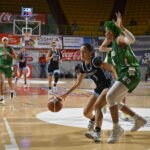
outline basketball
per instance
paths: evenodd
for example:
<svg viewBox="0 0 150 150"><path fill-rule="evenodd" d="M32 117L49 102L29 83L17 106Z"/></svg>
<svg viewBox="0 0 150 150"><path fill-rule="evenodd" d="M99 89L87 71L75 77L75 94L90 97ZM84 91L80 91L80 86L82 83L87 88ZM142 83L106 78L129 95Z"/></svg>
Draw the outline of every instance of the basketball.
<svg viewBox="0 0 150 150"><path fill-rule="evenodd" d="M61 110L63 106L62 101L58 98L55 98L51 99L48 103L48 109L52 112L57 112Z"/></svg>

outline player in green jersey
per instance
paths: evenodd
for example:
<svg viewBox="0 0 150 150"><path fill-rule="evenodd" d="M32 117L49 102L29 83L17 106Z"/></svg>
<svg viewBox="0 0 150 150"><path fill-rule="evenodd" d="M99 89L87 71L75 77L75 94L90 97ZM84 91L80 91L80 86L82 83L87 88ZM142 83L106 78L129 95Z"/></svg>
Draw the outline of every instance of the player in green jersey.
<svg viewBox="0 0 150 150"><path fill-rule="evenodd" d="M105 28L105 37L106 37L99 49L101 51L107 51L105 52L111 51L111 54L112 62L116 69L118 76L118 78L113 85L109 90L106 96L106 100L109 107L113 123L113 126L112 133L109 139L108 138L108 143L113 143L117 141L121 135L123 135L124 131L119 124L118 113L118 108L117 103L121 101L125 97L128 92L132 92L136 87L140 81L140 74L139 65L135 55L134 54L130 46L130 44L134 43L135 39L133 35L123 26L122 22L122 18L120 13L116 13L117 20L115 24L113 21L109 21L105 22L104 26ZM133 117L135 120L135 124L131 131L135 131L141 127L146 124L146 120L141 117L140 118L137 114ZM112 41L112 47L108 47L108 46Z"/></svg>
<svg viewBox="0 0 150 150"><path fill-rule="evenodd" d="M8 45L8 39L7 37L3 37L2 40L2 47L0 47L0 103L4 103L5 102L4 97L4 83L5 77L8 78L8 82L10 89L10 97L13 98L14 96L13 84L12 83L13 71L12 66L13 68L13 59L16 59L16 55L13 48L9 46Z"/></svg>

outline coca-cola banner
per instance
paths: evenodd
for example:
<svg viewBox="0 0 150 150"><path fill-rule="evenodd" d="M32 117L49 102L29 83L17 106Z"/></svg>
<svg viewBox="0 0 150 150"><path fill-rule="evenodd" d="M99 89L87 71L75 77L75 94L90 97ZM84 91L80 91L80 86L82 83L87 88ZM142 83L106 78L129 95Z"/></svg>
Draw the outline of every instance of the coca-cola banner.
<svg viewBox="0 0 150 150"><path fill-rule="evenodd" d="M84 43L83 38L84 37L63 37L63 46L66 48L80 48L80 46Z"/></svg>
<svg viewBox="0 0 150 150"><path fill-rule="evenodd" d="M8 44L11 45L19 45L20 43L20 37L16 36L13 36L13 34L4 33L0 33L0 46L2 43L2 38L4 37L8 37L9 41L8 39Z"/></svg>
<svg viewBox="0 0 150 150"><path fill-rule="evenodd" d="M63 62L65 60L71 60L80 61L81 59L80 53L79 49L63 49L65 50L61 50L62 58Z"/></svg>
<svg viewBox="0 0 150 150"><path fill-rule="evenodd" d="M42 48L50 48L50 44L52 40L53 42L53 40L56 41L56 45L58 46L55 46L59 49L62 49L62 37L60 36L40 36L42 37L37 37L36 42L34 43L36 43L35 47Z"/></svg>
<svg viewBox="0 0 150 150"><path fill-rule="evenodd" d="M1 12L3 13L0 13L0 22L11 23L15 20L24 20L24 17L21 16L21 14L17 14L5 12ZM44 14L34 14L32 18L32 20L33 20L37 21L35 20L41 21L42 24L45 24L46 22L46 15Z"/></svg>

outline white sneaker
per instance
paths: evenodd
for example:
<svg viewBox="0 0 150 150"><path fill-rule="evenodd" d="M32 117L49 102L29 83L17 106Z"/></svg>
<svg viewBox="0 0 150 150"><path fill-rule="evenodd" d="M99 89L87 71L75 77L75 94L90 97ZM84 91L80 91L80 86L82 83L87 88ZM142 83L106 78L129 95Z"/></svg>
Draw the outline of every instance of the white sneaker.
<svg viewBox="0 0 150 150"><path fill-rule="evenodd" d="M130 131L132 132L136 131L147 123L147 122L144 118L140 117L136 120L135 121L134 126L132 127Z"/></svg>
<svg viewBox="0 0 150 150"><path fill-rule="evenodd" d="M101 142L100 136L100 132L85 132L84 135L88 138L92 139L96 142Z"/></svg>
<svg viewBox="0 0 150 150"><path fill-rule="evenodd" d="M28 85L26 84L24 84L24 88L28 88Z"/></svg>
<svg viewBox="0 0 150 150"><path fill-rule="evenodd" d="M48 91L48 95L52 95L53 93L52 89L49 89Z"/></svg>
<svg viewBox="0 0 150 150"><path fill-rule="evenodd" d="M118 128L113 128L111 135L107 141L108 143L112 143L116 142L119 138L119 137L123 135L124 131L124 129L120 126L116 127Z"/></svg>
<svg viewBox="0 0 150 150"><path fill-rule="evenodd" d="M4 99L0 99L0 104L4 104L5 102L5 100Z"/></svg>
<svg viewBox="0 0 150 150"><path fill-rule="evenodd" d="M53 88L53 92L56 93L57 93L57 87L55 85Z"/></svg>
<svg viewBox="0 0 150 150"><path fill-rule="evenodd" d="M91 121L90 119L88 126L88 129L89 131L94 130L95 121Z"/></svg>

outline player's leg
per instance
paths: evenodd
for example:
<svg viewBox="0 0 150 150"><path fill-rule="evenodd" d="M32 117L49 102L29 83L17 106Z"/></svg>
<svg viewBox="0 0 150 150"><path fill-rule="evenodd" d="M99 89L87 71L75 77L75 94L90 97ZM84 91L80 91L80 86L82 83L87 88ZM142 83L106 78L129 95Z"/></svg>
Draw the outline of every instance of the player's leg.
<svg viewBox="0 0 150 150"><path fill-rule="evenodd" d="M1 68L0 70L0 103L5 103L4 94L4 85L5 75L1 72Z"/></svg>
<svg viewBox="0 0 150 150"><path fill-rule="evenodd" d="M132 132L136 131L147 123L147 121L142 117L137 114L131 109L126 105L124 103L120 103L119 105L118 103L118 108L123 112L126 114L127 114L134 119L134 126L132 127L130 131L132 131Z"/></svg>
<svg viewBox="0 0 150 150"><path fill-rule="evenodd" d="M6 69L8 70L7 71L5 76L7 77L8 83L10 90L10 97L11 99L14 98L15 94L13 86L13 81L12 83L13 77L13 71L11 67L10 67Z"/></svg>
<svg viewBox="0 0 150 150"><path fill-rule="evenodd" d="M103 117L102 109L106 104L106 95L108 91L108 89L103 90L102 92L98 97L95 104L95 130L92 132L87 132L86 131L85 136L92 139L96 142L101 142L101 129Z"/></svg>
<svg viewBox="0 0 150 150"><path fill-rule="evenodd" d="M117 104L121 99L122 101L123 96L124 98L128 92L128 88L121 83L122 82L116 81L113 85L108 92L106 96L107 103L108 103L112 119L113 125L113 127L111 135L109 139L108 140L109 143L113 143L117 140L118 140L121 135L123 135L124 130L123 130L119 124L118 112L118 108Z"/></svg>
<svg viewBox="0 0 150 150"><path fill-rule="evenodd" d="M85 107L83 112L84 116L90 119L88 126L88 130L93 130L94 128L95 119L95 115L93 114L94 106L95 103L97 98L97 95L93 94L89 97L89 98L87 103Z"/></svg>
<svg viewBox="0 0 150 150"><path fill-rule="evenodd" d="M54 83L53 90L55 94L57 91L57 83L59 79L59 70L55 70L54 73Z"/></svg>
<svg viewBox="0 0 150 150"><path fill-rule="evenodd" d="M27 85L27 71L28 71L26 67L23 68L24 81L24 88L25 88L29 87Z"/></svg>
<svg viewBox="0 0 150 150"><path fill-rule="evenodd" d="M48 75L48 89L49 87L48 93L49 95L53 94L52 89L52 84L53 72L49 72Z"/></svg>

